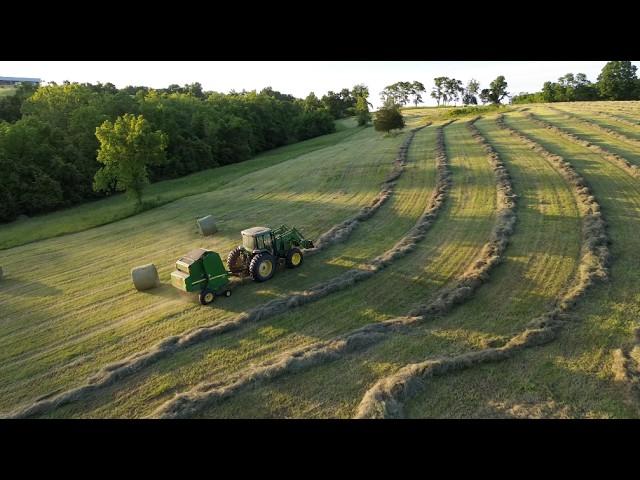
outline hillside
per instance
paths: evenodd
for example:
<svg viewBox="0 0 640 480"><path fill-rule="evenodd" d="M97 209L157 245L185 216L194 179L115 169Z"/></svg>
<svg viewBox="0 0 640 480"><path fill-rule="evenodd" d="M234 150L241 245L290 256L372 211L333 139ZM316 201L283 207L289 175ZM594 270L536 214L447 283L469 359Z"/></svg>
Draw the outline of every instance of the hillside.
<svg viewBox="0 0 640 480"><path fill-rule="evenodd" d="M338 132L266 152L252 160L150 185L148 210L138 214L122 195L0 226L0 399L3 416L69 418L119 417L274 418L432 417L473 418L640 418L640 259L640 102L584 102L524 105L453 117L446 108L406 109L406 130L389 136L344 121ZM240 230L257 225L294 225L312 240L355 216L349 231L329 241L295 270L279 270L268 283L234 282L233 295L203 306L168 283L177 258L198 246L225 254L240 242ZM131 285L130 268L152 262L159 270L161 286L142 293ZM207 213L217 218L219 231L211 237L200 237L194 219Z"/></svg>

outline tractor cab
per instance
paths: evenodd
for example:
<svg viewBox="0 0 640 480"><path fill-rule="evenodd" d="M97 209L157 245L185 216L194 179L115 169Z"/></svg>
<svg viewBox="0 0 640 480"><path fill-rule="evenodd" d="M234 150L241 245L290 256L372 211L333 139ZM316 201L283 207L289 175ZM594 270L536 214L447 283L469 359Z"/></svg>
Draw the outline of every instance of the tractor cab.
<svg viewBox="0 0 640 480"><path fill-rule="evenodd" d="M273 254L273 233L271 229L267 227L254 227L242 231L242 245L245 251L251 254L267 251Z"/></svg>

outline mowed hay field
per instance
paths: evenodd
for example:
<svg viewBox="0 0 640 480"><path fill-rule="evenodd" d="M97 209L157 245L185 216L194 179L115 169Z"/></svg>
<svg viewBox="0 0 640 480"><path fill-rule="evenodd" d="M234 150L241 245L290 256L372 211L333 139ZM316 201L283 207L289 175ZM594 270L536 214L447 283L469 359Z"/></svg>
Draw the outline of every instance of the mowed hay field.
<svg viewBox="0 0 640 480"><path fill-rule="evenodd" d="M118 197L0 227L0 265L5 273L0 283L0 411L3 416L62 418L138 418L145 417L254 418L450 417L455 418L638 418L640 409L640 181L640 102L590 102L512 106L481 116L448 117L448 108L406 109L407 128L398 135L385 136L345 120L336 133L276 150L242 163L151 186L147 195L159 205L136 215L126 199ZM233 295L202 307L195 296L180 293L168 283L177 258L198 246L217 251L223 256L240 242L240 230L252 226L290 224L313 240L376 201L390 174L399 168L396 158L404 141L412 135L405 162L387 200L349 234L306 259L301 269L279 271L268 283L234 283ZM142 293L132 288L130 268L152 262L157 266L162 286ZM500 172L507 172L515 220L514 228L504 228L504 180ZM194 220L209 213L217 219L219 232L209 237L200 237ZM554 334L509 350L513 338L545 331L550 323ZM606 242L590 238L593 212L606 222ZM604 276L590 265L595 246L607 252ZM579 287L581 293L555 317L544 317ZM504 248L495 248L497 239L507 240ZM533 319L550 318L532 327ZM455 368L443 368L456 359Z"/></svg>

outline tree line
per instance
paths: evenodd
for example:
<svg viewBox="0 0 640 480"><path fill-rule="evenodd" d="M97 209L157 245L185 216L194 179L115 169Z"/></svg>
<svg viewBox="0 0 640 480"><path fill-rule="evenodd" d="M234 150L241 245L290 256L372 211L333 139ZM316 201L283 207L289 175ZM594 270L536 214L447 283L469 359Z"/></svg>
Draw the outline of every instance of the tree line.
<svg viewBox="0 0 640 480"><path fill-rule="evenodd" d="M146 165L134 181L156 181L173 178L206 169L243 161L263 151L335 131L335 119L353 115L368 116L367 88L363 85L328 93L319 99L312 92L303 100L265 87L261 92L249 91L223 93L203 91L199 83L156 90L145 87L129 86L118 90L113 84L64 83L36 87L21 85L14 96L0 99L0 221L10 221L23 214L32 215L74 205L125 189L119 178L127 175L126 171L98 158L98 150L108 145L109 129L125 128L154 133L140 136L141 141L153 137L162 145L162 152Z"/></svg>
<svg viewBox="0 0 640 480"><path fill-rule="evenodd" d="M436 100L438 106L443 106L460 101L465 105L477 105L479 100L484 104L488 103L499 104L508 94L507 89L508 85L504 76L499 76L491 82L489 88L480 90L480 83L474 79L469 80L465 85L458 79L442 76L434 78L434 84L430 96ZM423 101L422 96L426 91L425 87L420 81L406 82L402 81L385 87L381 94L381 98L386 108L392 104L403 106L411 102L416 106Z"/></svg>
<svg viewBox="0 0 640 480"><path fill-rule="evenodd" d="M544 83L541 92L529 93L524 92L512 97L512 104L585 101L608 100L640 100L640 80L637 76L637 67L629 61L611 61L606 64L601 71L596 82L589 81L584 73L569 73L559 78L557 82L548 81Z"/></svg>

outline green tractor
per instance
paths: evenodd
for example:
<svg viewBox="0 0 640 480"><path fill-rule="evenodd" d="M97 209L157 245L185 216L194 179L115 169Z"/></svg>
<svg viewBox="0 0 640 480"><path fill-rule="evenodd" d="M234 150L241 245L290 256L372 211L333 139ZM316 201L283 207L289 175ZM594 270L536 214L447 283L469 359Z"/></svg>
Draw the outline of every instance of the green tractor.
<svg viewBox="0 0 640 480"><path fill-rule="evenodd" d="M279 259L284 259L287 267L292 268L300 266L303 260L302 248L313 248L313 243L305 238L294 228L283 225L276 230L266 227L255 227L242 231L243 244L228 254L227 270L217 252L199 248L194 250L179 258L176 264L176 270L171 273L171 284L183 292L199 292L199 302L204 305L210 304L218 296L231 296L230 275L249 275L258 282L265 281L273 277Z"/></svg>
<svg viewBox="0 0 640 480"><path fill-rule="evenodd" d="M278 262L282 258L288 268L297 268L303 263L303 248L313 248L313 242L305 239L297 229L283 225L276 229L272 229L268 227L254 227L242 231L242 244L230 252L227 259L227 265L231 273L238 275L248 275L256 281L261 282L268 280L273 276Z"/></svg>

